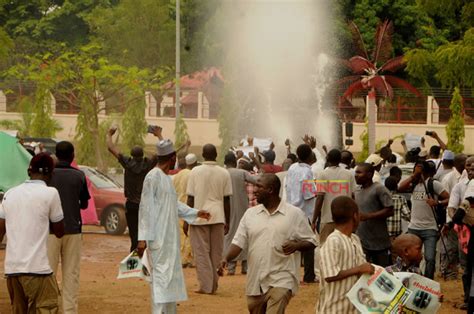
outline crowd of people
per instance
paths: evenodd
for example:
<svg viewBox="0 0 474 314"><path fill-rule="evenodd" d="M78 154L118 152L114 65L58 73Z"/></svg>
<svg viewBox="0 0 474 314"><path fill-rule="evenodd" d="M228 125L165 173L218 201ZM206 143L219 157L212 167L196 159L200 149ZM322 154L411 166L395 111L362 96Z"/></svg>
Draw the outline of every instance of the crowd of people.
<svg viewBox="0 0 474 314"><path fill-rule="evenodd" d="M111 128L107 135L108 148L124 169L126 213L132 251L143 257L145 252L151 266L151 296L153 313L176 313L178 302L188 299L182 268L195 267L199 287L196 293L212 295L218 293L219 276L236 275L238 267L247 279L246 293L249 313L282 313L301 284L320 284L320 292L316 308L319 313L348 313L357 312L346 295L362 274L373 274L375 264L391 272L404 271L418 273L434 280L437 268L443 280L457 279L461 269L464 301L459 307L474 312L474 297L470 297L474 247L470 235L474 226L474 170L474 157L451 153L435 132L428 133L439 143L424 151L424 140L419 146L409 147L403 142L404 156L394 153L391 140L360 164L349 150L318 148L315 137L305 135L294 153L286 140L286 156L279 165L274 143L261 150L250 137L241 147L233 148L223 157L224 168L217 163L217 148L209 143L202 147L202 163L196 155L188 152L190 142L176 150L171 141L163 138L159 126L151 130L158 139L155 155L146 158L142 147L133 147L129 157L118 150L112 138L117 130ZM13 312L43 311L48 314L57 311L59 292L55 277L60 259L62 267L62 305L64 313L77 313L81 243L81 209L86 207L90 198L84 174L73 167L74 147L70 142L59 142L56 147L55 158L40 152L32 158L28 172L31 179L8 191L0 207L0 240L6 232L8 239L5 261L5 271ZM304 272L300 278L299 270L303 266Z"/></svg>

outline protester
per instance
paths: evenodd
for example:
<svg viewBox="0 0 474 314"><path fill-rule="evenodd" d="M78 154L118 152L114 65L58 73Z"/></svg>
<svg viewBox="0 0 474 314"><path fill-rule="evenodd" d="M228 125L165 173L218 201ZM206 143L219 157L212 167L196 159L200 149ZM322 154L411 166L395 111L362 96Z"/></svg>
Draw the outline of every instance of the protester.
<svg viewBox="0 0 474 314"><path fill-rule="evenodd" d="M446 175L453 171L454 167L454 163L455 155L452 151L446 149L443 153L441 161L441 166L436 173L433 178L441 183L442 181Z"/></svg>
<svg viewBox="0 0 474 314"><path fill-rule="evenodd" d="M366 163L373 165L374 173L372 180L375 183L382 183L380 172L382 165L383 160L379 155L375 154L372 154L367 158Z"/></svg>
<svg viewBox="0 0 474 314"><path fill-rule="evenodd" d="M198 165L197 158L195 154L187 154L184 159L184 165L182 165L182 170L172 177L172 181L175 189L178 195L178 200L183 203L187 203L187 196L186 192L188 180L190 172L194 167ZM185 225L187 224L184 220L180 220L181 227L180 230L181 235L180 236L181 244L180 249L183 267L194 267L192 251L190 242Z"/></svg>
<svg viewBox="0 0 474 314"><path fill-rule="evenodd" d="M331 234L335 227L331 213L331 204L334 199L339 196L344 195L352 198L356 187L356 185L354 177L350 171L340 167L341 159L341 151L334 149L327 154L327 159L328 167L325 169L317 176L316 181L317 196L314 214L313 213L312 222L313 230L315 230L318 219L320 223L320 241L322 245L330 234Z"/></svg>
<svg viewBox="0 0 474 314"><path fill-rule="evenodd" d="M346 150L342 150L344 151L341 151L341 163L340 165L346 169L350 170L350 169L354 168L355 159L354 159L353 155L350 151Z"/></svg>
<svg viewBox="0 0 474 314"><path fill-rule="evenodd" d="M394 210L394 215L387 218L387 227L389 235L392 241L402 233L402 218L407 221L410 221L410 210L408 206L406 198L397 192L398 187L397 178L393 177L388 177L384 183L386 188L390 191L392 198Z"/></svg>
<svg viewBox="0 0 474 314"><path fill-rule="evenodd" d="M246 187L246 191L248 199L248 208L252 207L257 205L257 202L255 194L255 186L253 183L247 182L245 183ZM254 171L254 167L253 165L248 158L244 156L238 160L238 168L247 171L250 175L255 176L258 174Z"/></svg>
<svg viewBox="0 0 474 314"><path fill-rule="evenodd" d="M391 244L388 232L386 219L393 215L394 211L392 197L389 191L382 184L372 181L374 170L373 165L366 163L356 166L355 178L356 182L360 187L355 193L355 200L360 210L360 219L361 221L357 230L357 235L360 237L364 251L369 262L385 267L391 264L391 259L390 250Z"/></svg>
<svg viewBox="0 0 474 314"><path fill-rule="evenodd" d="M179 217L191 223L198 218L205 219L211 218L209 213L191 208L178 201L177 194L173 186L171 179L168 175L170 169L174 168L176 160L176 153L170 140L162 140L157 145L157 159L158 166L149 172L145 177L142 191L139 215L139 228L137 249L138 255L142 258L145 248L148 248L151 267L151 290L152 314L171 313L176 313L177 307L176 301L182 301L187 299L186 288L184 281L180 253Z"/></svg>
<svg viewBox="0 0 474 314"><path fill-rule="evenodd" d="M288 171L292 164L295 163L292 159L288 158L287 158L283 161L282 166L283 170L280 172L276 173L281 183L281 187L279 196L282 200L286 201L287 198L286 193L286 177L288 173Z"/></svg>
<svg viewBox="0 0 474 314"><path fill-rule="evenodd" d="M321 283L318 308L318 313L358 313L346 295L362 274L370 274L374 273L374 266L366 261L359 237L354 232L358 229L359 219L359 211L357 205L354 200L347 196L338 196L331 202L331 211L332 219L335 224L335 230L329 236L321 248Z"/></svg>
<svg viewBox="0 0 474 314"><path fill-rule="evenodd" d="M474 179L474 157L468 157L465 162L465 170L461 171L461 167L452 173L458 172L462 173L464 172L468 173L466 177L459 176L459 182L455 184L450 193L449 201L447 211L447 223L444 227L443 233L446 233L448 228L450 234L454 230L458 236L458 240L459 262L463 271L462 278L464 297L464 303L458 306L461 309L467 309L469 298L472 269L469 265L468 260L468 240L470 237L470 228L463 224L454 226L452 219L457 209L458 209L465 198L465 193L467 189L469 181ZM447 244L451 248L453 247L452 242L448 242ZM453 238L448 235L448 239L452 239ZM449 184L445 184L445 186L449 186Z"/></svg>
<svg viewBox="0 0 474 314"><path fill-rule="evenodd" d="M301 209L307 218L308 225L311 225L311 221L315 207L316 186L315 188L313 173L312 174L311 166L315 161L314 156L310 146L306 144L300 144L297 149L297 155L299 159L299 162L292 165L289 169L286 178L286 184L287 202ZM306 283L314 283L316 278L314 270L314 251L303 252L304 274L303 281Z"/></svg>
<svg viewBox="0 0 474 314"><path fill-rule="evenodd" d="M242 218L235 236L225 258L221 263L220 272L222 274L228 262L234 260L243 249L248 249L248 265L247 286L246 290L249 313L284 313L291 297L297 293L299 283L298 276L300 261L299 251L313 251L317 244L315 236L310 227L304 214L297 208L281 200L279 196L280 182L275 174L263 174L258 180L256 194L260 205L248 209Z"/></svg>
<svg viewBox="0 0 474 314"><path fill-rule="evenodd" d="M61 261L62 287L62 301L63 313L78 313L78 300L80 277L80 267L82 244L82 228L81 209L86 209L90 198L85 175L83 172L71 166L71 164L74 159L74 147L71 142L64 141L57 143L55 154L58 160L51 179L49 185L57 189L59 194L64 215L65 234L61 239L51 234L48 240L48 256L50 265L55 275L58 276L57 271L59 261Z"/></svg>
<svg viewBox="0 0 474 314"><path fill-rule="evenodd" d="M225 235L224 250L225 253L231 245L235 234L238 228L240 221L248 207L248 197L246 189L246 182L255 184L257 180L255 176L253 176L245 170L236 168L237 164L236 156L231 151L225 156L224 163L230 175L232 183L232 196L230 196L230 219L229 232ZM237 261L241 261L241 274L247 274L247 251L243 250L235 260L229 261L228 266L228 275L234 275L236 271L236 267Z"/></svg>
<svg viewBox="0 0 474 314"><path fill-rule="evenodd" d="M187 189L188 201L188 206L211 213L211 219L207 221L202 220L198 220L190 226L190 238L196 265L197 276L199 283L199 289L195 292L205 294L215 294L218 286L218 278L217 269L221 260L223 255L224 235L228 233L230 222L230 197L232 194L232 184L229 172L216 164L217 151L214 145L210 144L204 145L202 154L204 161L201 166L193 168L189 176Z"/></svg>
<svg viewBox="0 0 474 314"><path fill-rule="evenodd" d="M61 238L64 234L64 218L59 195L57 189L45 185L50 181L54 166L53 158L44 153L40 153L32 158L29 165L28 172L30 179L6 192L0 206L0 243L4 239L5 232L8 239L5 256L5 275L13 313L58 313L58 305L59 289L48 260L47 248L48 234L51 230L56 238Z"/></svg>
<svg viewBox="0 0 474 314"><path fill-rule="evenodd" d="M458 183L462 175L464 178L468 175L466 171L465 173L467 156L464 154L457 154L454 158L453 170L449 173L445 175L443 179L441 181L446 188L449 194L450 193L451 193L455 185Z"/></svg>
<svg viewBox="0 0 474 314"><path fill-rule="evenodd" d="M449 199L449 194L441 183L432 179L436 172L435 163L424 161L416 164L413 174L409 177L400 183L399 191L404 192L412 192L411 203L412 203L411 218L408 228L408 232L416 235L422 239L424 247L426 266L424 275L430 279L434 278L436 262L436 245L439 238L439 221L443 217L438 217L433 207L439 205L446 206Z"/></svg>
<svg viewBox="0 0 474 314"><path fill-rule="evenodd" d="M419 267L420 263L423 258L422 249L423 244L421 239L417 236L413 234L402 234L397 237L393 242L392 249L397 257L394 264L385 268L387 271L392 274L396 272L407 272L411 273L422 274Z"/></svg>
<svg viewBox="0 0 474 314"><path fill-rule="evenodd" d="M136 146L131 149L130 156L123 155L113 142L112 137L116 132L117 128L110 128L107 134L107 144L109 152L115 156L124 169L124 192L126 199L125 208L126 206L126 217L131 244L130 251L135 250L137 245L138 225L139 206L143 183L143 181L147 173L157 165L157 156L155 155L150 158L144 157L143 147ZM155 127L153 130L153 134L161 140L163 139L161 133L161 127Z"/></svg>

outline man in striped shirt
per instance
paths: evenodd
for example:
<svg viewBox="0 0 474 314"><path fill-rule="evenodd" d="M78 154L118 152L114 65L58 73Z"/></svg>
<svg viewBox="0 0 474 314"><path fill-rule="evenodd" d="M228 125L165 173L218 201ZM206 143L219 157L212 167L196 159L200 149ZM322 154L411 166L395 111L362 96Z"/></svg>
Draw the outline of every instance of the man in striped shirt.
<svg viewBox="0 0 474 314"><path fill-rule="evenodd" d="M335 231L331 233L321 248L321 263L320 267L321 275L321 288L318 308L318 312L326 314L331 313L359 313L346 297L347 293L357 281L360 275L365 274L373 274L375 268L369 263L367 263L365 257L359 237L354 233L358 227L359 221L359 211L357 205L354 200L347 196L339 196L332 201L331 206L331 211L333 220L335 224Z"/></svg>

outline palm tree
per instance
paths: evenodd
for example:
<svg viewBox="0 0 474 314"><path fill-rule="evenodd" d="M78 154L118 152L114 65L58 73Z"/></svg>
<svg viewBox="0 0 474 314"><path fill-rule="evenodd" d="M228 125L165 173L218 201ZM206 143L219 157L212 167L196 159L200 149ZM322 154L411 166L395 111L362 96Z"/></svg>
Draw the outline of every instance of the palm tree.
<svg viewBox="0 0 474 314"><path fill-rule="evenodd" d="M387 75L384 73L389 73L394 74L405 66L404 56L399 56L392 58L392 43L393 25L391 21L385 21L377 26L377 30L375 36L375 45L370 56L365 46L360 32L357 26L354 22L350 22L349 26L353 39L357 55L347 60L342 60L342 63L353 73L337 82L340 84L345 84L350 83L343 95L343 99L348 100L356 93L362 90L368 90L368 123L369 153L373 153L375 148L376 92L378 92L385 98L393 99L393 87L401 87L413 93L418 96L422 94L413 86L404 80L392 75Z"/></svg>

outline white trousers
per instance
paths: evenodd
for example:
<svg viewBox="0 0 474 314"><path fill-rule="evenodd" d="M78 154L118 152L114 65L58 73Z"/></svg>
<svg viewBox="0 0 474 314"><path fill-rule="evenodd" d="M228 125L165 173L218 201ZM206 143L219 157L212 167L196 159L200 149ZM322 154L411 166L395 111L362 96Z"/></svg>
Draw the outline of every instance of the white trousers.
<svg viewBox="0 0 474 314"><path fill-rule="evenodd" d="M152 313L155 314L173 314L177 313L177 304L176 302L168 303L153 303L152 301Z"/></svg>

